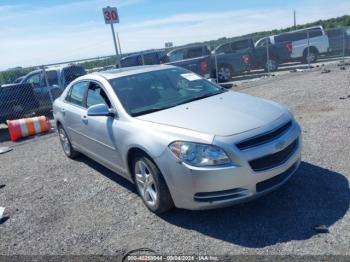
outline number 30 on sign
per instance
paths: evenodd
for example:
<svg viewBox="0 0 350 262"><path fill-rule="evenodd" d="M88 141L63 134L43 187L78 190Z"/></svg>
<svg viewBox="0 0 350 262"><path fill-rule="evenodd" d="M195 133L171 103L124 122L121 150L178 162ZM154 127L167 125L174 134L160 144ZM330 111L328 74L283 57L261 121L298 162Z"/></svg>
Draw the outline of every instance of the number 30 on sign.
<svg viewBox="0 0 350 262"><path fill-rule="evenodd" d="M107 8L103 8L103 12L105 23L108 24L119 23L119 18L118 14L117 9L116 7L105 7Z"/></svg>

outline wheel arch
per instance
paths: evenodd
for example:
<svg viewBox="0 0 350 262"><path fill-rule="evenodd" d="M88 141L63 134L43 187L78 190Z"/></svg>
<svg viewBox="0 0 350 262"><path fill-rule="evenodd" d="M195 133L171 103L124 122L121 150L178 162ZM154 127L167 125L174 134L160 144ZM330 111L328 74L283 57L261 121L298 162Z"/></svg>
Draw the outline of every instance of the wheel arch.
<svg viewBox="0 0 350 262"><path fill-rule="evenodd" d="M133 172L132 162L135 156L139 154L142 155L144 155L153 161L155 165L159 168L158 166L155 162L152 156L145 150L140 147L134 146L130 148L129 148L127 152L126 157L127 170L132 180L134 181Z"/></svg>

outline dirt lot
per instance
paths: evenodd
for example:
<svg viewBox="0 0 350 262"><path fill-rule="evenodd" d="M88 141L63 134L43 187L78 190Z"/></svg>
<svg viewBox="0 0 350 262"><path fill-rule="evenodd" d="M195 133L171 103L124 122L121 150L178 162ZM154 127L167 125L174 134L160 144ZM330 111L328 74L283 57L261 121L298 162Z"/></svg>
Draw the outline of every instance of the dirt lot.
<svg viewBox="0 0 350 262"><path fill-rule="evenodd" d="M11 152L0 155L0 184L7 184L0 191L0 206L4 206L9 219L0 225L0 254L119 254L131 249L147 247L164 254L294 254L350 254L350 214L349 210L350 196L349 184L350 174L350 68L343 70L336 66L329 66L331 73L321 74L321 69L313 72L293 73L238 86L239 91L281 102L287 105L303 127L303 162L299 170L289 182L278 190L262 198L246 204L217 210L196 212L183 210L175 210L161 216L154 215L146 209L136 194L133 185L86 157L74 161L65 158L55 133L15 144ZM321 224L328 226L330 232L326 234L315 234L314 227ZM14 145L6 141L0 145Z"/></svg>

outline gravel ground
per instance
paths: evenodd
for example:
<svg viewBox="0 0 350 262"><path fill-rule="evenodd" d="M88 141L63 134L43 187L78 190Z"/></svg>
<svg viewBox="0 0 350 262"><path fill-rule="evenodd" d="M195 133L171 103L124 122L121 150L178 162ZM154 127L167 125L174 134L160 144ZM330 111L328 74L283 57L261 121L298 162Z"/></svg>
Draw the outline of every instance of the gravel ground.
<svg viewBox="0 0 350 262"><path fill-rule="evenodd" d="M331 72L323 75L319 70L312 72L296 73L239 86L242 92L274 100L287 105L303 127L303 163L293 178L278 190L264 197L245 204L211 211L198 211L174 210L159 217L149 212L138 197L132 184L86 157L73 160L65 158L55 133L14 144L7 142L0 144L14 146L11 152L0 155L0 184L7 185L0 190L0 206L5 206L8 219L0 225L0 254L95 254L116 255L135 248L147 247L164 254L290 254L350 254L350 214L349 210L350 148L350 81L349 67L342 72L337 66L330 66ZM328 226L330 234L315 234L314 227L321 224Z"/></svg>

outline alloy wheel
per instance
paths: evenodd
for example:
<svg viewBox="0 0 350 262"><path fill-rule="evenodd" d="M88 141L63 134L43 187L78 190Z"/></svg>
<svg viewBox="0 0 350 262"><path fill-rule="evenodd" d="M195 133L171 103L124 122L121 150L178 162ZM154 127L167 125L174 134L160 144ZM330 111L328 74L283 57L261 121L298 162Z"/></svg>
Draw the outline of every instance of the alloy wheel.
<svg viewBox="0 0 350 262"><path fill-rule="evenodd" d="M159 196L157 189L153 175L150 169L144 161L140 160L136 162L135 169L135 178L138 189L141 195L146 204L152 207L156 205L158 198L158 194Z"/></svg>
<svg viewBox="0 0 350 262"><path fill-rule="evenodd" d="M226 67L220 67L219 70L218 75L220 80L227 81L229 81L231 78L231 72L230 68Z"/></svg>
<svg viewBox="0 0 350 262"><path fill-rule="evenodd" d="M71 151L70 153L70 144L67 136L66 133L63 128L59 128L59 135L60 141L64 151L67 155L70 155Z"/></svg>

